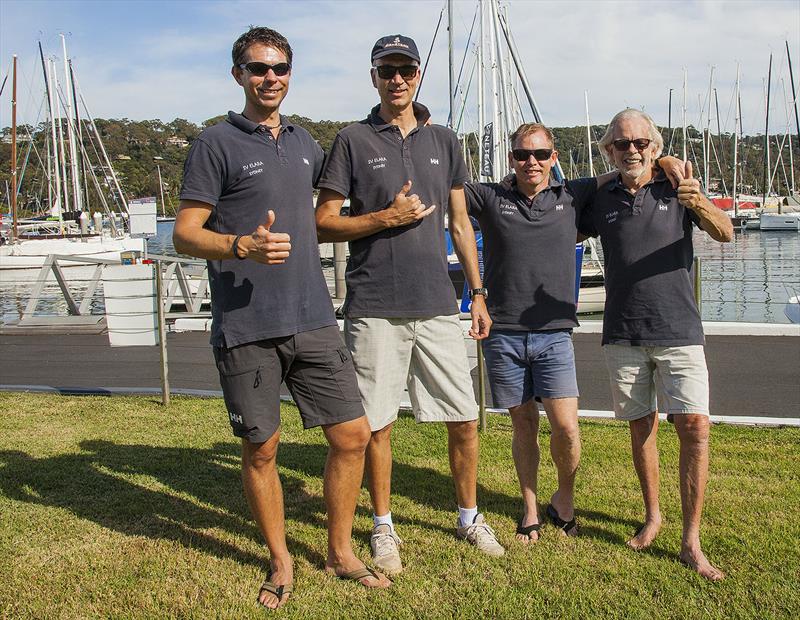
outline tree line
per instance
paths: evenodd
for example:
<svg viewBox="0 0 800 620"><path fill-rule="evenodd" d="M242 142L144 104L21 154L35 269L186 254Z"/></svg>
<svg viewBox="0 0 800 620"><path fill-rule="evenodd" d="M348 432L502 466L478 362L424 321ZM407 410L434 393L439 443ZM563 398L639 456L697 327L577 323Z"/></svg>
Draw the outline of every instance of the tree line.
<svg viewBox="0 0 800 620"><path fill-rule="evenodd" d="M177 207L184 162L190 146L203 129L226 119L224 114L197 125L180 117L168 123L160 120L98 119L94 122L127 198L155 196L160 205L159 174L160 170L166 213L174 213ZM22 179L18 200L22 216L33 215L48 210L48 188L46 167L49 127L44 122L38 126L18 126L18 173ZM553 128L561 166L567 177L590 176L586 126ZM763 191L765 172L765 136L743 136L739 148L739 193L759 194ZM712 135L709 180L704 180L710 192L731 194L733 181L733 134ZM773 191L781 195L789 194L792 183L788 139L781 134L770 138L771 161L767 178L771 178ZM351 122L317 121L293 115L288 117L291 122L307 129L325 151L329 151L336 133ZM3 212L8 210L11 163L10 127L0 131L0 191L3 197ZM98 148L91 129L84 121L82 127L83 139L93 170L101 186L108 189L107 172L99 163ZM688 130L687 151L695 166L696 176L701 174L704 168L702 132L691 126ZM594 172L604 172L606 168L596 144L607 128L603 124L591 127ZM683 149L682 130L664 130L665 152L681 156ZM102 210L94 183L85 178L83 191L90 210ZM796 182L800 186L800 147L796 136L791 136L792 160ZM467 136L469 162L473 171L478 170L478 153L476 136Z"/></svg>

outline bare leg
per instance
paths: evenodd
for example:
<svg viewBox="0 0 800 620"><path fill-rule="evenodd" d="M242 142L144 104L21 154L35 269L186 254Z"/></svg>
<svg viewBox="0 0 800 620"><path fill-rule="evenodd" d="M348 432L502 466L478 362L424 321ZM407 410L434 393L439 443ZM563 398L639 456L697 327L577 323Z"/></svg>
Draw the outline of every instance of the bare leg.
<svg viewBox="0 0 800 620"><path fill-rule="evenodd" d="M328 518L328 555L326 563L326 570L339 575L365 567L363 562L356 557L352 548L352 527L356 504L364 469L364 453L370 438L370 429L365 417L346 422L324 426L323 430L330 445L325 469L323 490ZM386 577L378 573L378 577L364 577L359 580L364 586L384 588L392 584Z"/></svg>
<svg viewBox="0 0 800 620"><path fill-rule="evenodd" d="M674 416L675 427L680 440L680 487L683 518L683 532L680 559L706 579L717 581L724 578L724 573L709 562L701 549L700 536L700 523L708 474L709 452L709 420L707 416L696 414L682 414Z"/></svg>
<svg viewBox="0 0 800 620"><path fill-rule="evenodd" d="M391 433L393 426L393 422L383 428L372 433L366 451L366 465L369 491L373 506L374 515L387 515L390 511L390 501L392 465Z"/></svg>
<svg viewBox="0 0 800 620"><path fill-rule="evenodd" d="M657 446L657 440L658 416L657 412L652 412L646 416L630 422L631 440L634 465L637 473L642 491L645 507L645 524L627 544L633 549L640 550L649 546L659 533L662 521L659 504L659 460Z"/></svg>
<svg viewBox="0 0 800 620"><path fill-rule="evenodd" d="M477 420L468 422L447 422L449 459L451 472L454 480L458 505L463 508L472 508L477 506L477 479L478 457L478 443Z"/></svg>
<svg viewBox="0 0 800 620"><path fill-rule="evenodd" d="M512 448L512 454L519 481L523 502L522 526L529 526L539 522L537 500L538 469L540 458L540 452L538 440L539 416L538 407L536 401L532 399L518 406L509 408L513 425ZM528 535L516 534L516 540L526 544L539 539L539 532L533 531Z"/></svg>
<svg viewBox="0 0 800 620"><path fill-rule="evenodd" d="M574 491L575 479L580 459L581 445L577 411L577 398L560 398L556 399L543 399L543 404L551 426L550 452L558 472L558 488L551 498L552 506L563 520L570 521L574 516ZM576 534L575 527L567 534Z"/></svg>
<svg viewBox="0 0 800 620"><path fill-rule="evenodd" d="M276 467L276 457L280 434L277 430L268 441L261 443L252 443L242 439L242 479L246 498L252 514L266 542L270 552L271 581L276 585L287 585L292 583L293 579L292 559L286 546L285 533L284 508L282 489ZM259 601L263 606L273 609L280 607L287 601L288 593L280 600L273 594L264 591L259 597Z"/></svg>

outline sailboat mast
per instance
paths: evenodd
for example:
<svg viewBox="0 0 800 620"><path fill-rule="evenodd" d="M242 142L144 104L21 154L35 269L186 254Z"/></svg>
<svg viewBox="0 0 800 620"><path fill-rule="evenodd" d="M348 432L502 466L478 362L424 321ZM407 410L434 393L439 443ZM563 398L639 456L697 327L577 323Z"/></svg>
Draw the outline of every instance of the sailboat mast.
<svg viewBox="0 0 800 620"><path fill-rule="evenodd" d="M710 71L709 83L707 99L707 112L705 133L704 140L704 176L703 180L707 191L710 183L711 134L710 129L711 103L712 89L714 67L712 64Z"/></svg>
<svg viewBox="0 0 800 620"><path fill-rule="evenodd" d="M50 214L58 216L60 233L64 234L61 189L61 178L59 169L58 146L55 119L56 111L54 97L55 97L50 72L49 63L46 62L42 50L41 43L39 43L40 56L48 101L50 129L51 133L50 140L50 145L52 157L52 176L55 180L55 201L50 203Z"/></svg>
<svg viewBox="0 0 800 620"><path fill-rule="evenodd" d="M784 104L787 122L786 137L788 140L790 171L790 181L791 179L790 195L795 195L795 180L792 147L792 140L790 130L790 124L791 124L788 107L787 95L785 81L781 79L784 97Z"/></svg>
<svg viewBox="0 0 800 620"><path fill-rule="evenodd" d="M449 127L452 129L455 125L455 79L453 29L453 4L452 0L447 0L448 30L449 86Z"/></svg>
<svg viewBox="0 0 800 620"><path fill-rule="evenodd" d="M791 56L789 50L788 41L785 41L787 54L789 74L790 78L792 93L792 97L794 112L798 142L800 143L800 119L798 115L797 98L791 60Z"/></svg>
<svg viewBox="0 0 800 620"><path fill-rule="evenodd" d="M584 90L585 98L585 111L586 119L587 141L587 146L589 166L590 177L594 177L595 175L593 163L592 144L588 101L588 91Z"/></svg>
<svg viewBox="0 0 800 620"><path fill-rule="evenodd" d="M10 196L12 219L12 235L15 240L18 236L17 190L17 134L16 130L17 92L17 55L15 54L13 58L12 95L12 140L11 163L11 177Z"/></svg>
<svg viewBox="0 0 800 620"><path fill-rule="evenodd" d="M738 154L739 132L741 125L740 85L740 66L737 62L736 93L736 110L734 126L734 150L733 173L733 204L734 216L738 217L738 195L737 191L738 169Z"/></svg>
<svg viewBox="0 0 800 620"><path fill-rule="evenodd" d="M66 156L64 148L64 141L62 125L62 119L60 115L63 108L61 98L58 97L58 89L59 85L56 71L55 60L51 58L50 67L50 75L53 82L53 89L56 107L56 128L57 130L61 178L63 182L62 192L63 206L65 211L70 212L69 192L67 187L68 181L68 177L66 167Z"/></svg>
<svg viewBox="0 0 800 620"><path fill-rule="evenodd" d="M682 158L684 162L687 161L687 121L686 117L687 111L687 69L684 67L683 94L682 121L683 127L683 145Z"/></svg>
<svg viewBox="0 0 800 620"><path fill-rule="evenodd" d="M163 189L163 183L159 164L157 164L157 168L159 185L160 194L162 207L162 216L166 217L165 206L164 196Z"/></svg>
<svg viewBox="0 0 800 620"><path fill-rule="evenodd" d="M78 175L77 162L76 139L75 132L71 122L72 118L72 95L71 82L65 42L65 37L62 33L61 36L65 80L63 91L65 107L65 113L66 131L69 142L70 168L73 194L73 204L76 211L82 211L82 200Z"/></svg>
<svg viewBox="0 0 800 620"><path fill-rule="evenodd" d="M762 207L766 209L766 199L768 194L768 190L770 158L769 127L769 112L770 96L771 80L772 52L770 55L767 81L766 86L765 126L765 154L763 176L763 198Z"/></svg>
<svg viewBox="0 0 800 620"><path fill-rule="evenodd" d="M479 180L483 181L488 180L483 173L483 144L485 124L484 103L485 72L483 46L484 28L484 11L483 0L479 0L479 6L480 18L478 44L478 86L477 90L478 108L478 128L477 145L479 156Z"/></svg>

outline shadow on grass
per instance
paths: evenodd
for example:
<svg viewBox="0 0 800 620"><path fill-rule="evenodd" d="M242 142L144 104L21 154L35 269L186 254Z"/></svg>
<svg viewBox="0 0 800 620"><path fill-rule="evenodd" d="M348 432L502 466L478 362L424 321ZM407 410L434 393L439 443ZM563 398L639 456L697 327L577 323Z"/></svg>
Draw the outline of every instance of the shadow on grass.
<svg viewBox="0 0 800 620"><path fill-rule="evenodd" d="M120 533L178 542L188 548L199 549L220 558L233 559L241 563L264 567L268 555L265 549L263 554L252 553L205 530L220 529L237 536L243 535L263 547L262 537L252 521L241 487L238 445L220 443L207 450L118 444L105 441L85 441L80 444L82 453L35 458L21 451L0 451L0 489L7 497L26 502L65 509L79 517ZM284 473L280 476L286 493L286 518L313 523L323 529L324 504L322 498L306 493L304 480ZM291 552L321 566L325 558L289 533L286 540ZM140 483L130 478L139 476L152 477L158 481L154 486L150 480ZM162 491L145 486L168 487Z"/></svg>

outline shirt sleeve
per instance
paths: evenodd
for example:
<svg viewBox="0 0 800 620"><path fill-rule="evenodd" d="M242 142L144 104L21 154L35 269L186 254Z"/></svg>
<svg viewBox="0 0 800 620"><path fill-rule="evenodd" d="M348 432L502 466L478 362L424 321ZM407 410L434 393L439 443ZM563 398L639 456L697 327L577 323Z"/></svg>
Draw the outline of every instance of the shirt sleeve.
<svg viewBox="0 0 800 620"><path fill-rule="evenodd" d="M589 203L582 208L578 219L578 229L580 233L588 237L596 237L599 235L594 220L594 209L591 203Z"/></svg>
<svg viewBox="0 0 800 620"><path fill-rule="evenodd" d="M482 185L468 181L464 186L469 216L480 219L483 211L483 198L480 191Z"/></svg>
<svg viewBox="0 0 800 620"><path fill-rule="evenodd" d="M324 164L321 175L317 184L318 188L330 189L340 194L345 197L349 197L352 186L352 169L349 150L347 141L340 132L334 140L333 144Z"/></svg>
<svg viewBox="0 0 800 620"><path fill-rule="evenodd" d="M324 167L325 159L325 152L317 142L312 139L314 145L313 149L314 155L313 184L313 188L318 188L321 175Z"/></svg>
<svg viewBox="0 0 800 620"><path fill-rule="evenodd" d="M596 178L591 177L578 179L566 182L567 189L571 194L573 198L573 204L582 211L586 207L590 205L597 191L597 183Z"/></svg>
<svg viewBox="0 0 800 620"><path fill-rule="evenodd" d="M222 194L225 172L221 159L203 139L199 138L193 142L185 163L183 181L180 196L180 200L194 200L215 206Z"/></svg>
<svg viewBox="0 0 800 620"><path fill-rule="evenodd" d="M456 134L448 129L451 137L451 171L451 187L461 186L468 182L470 178L467 168L462 155L461 145Z"/></svg>

